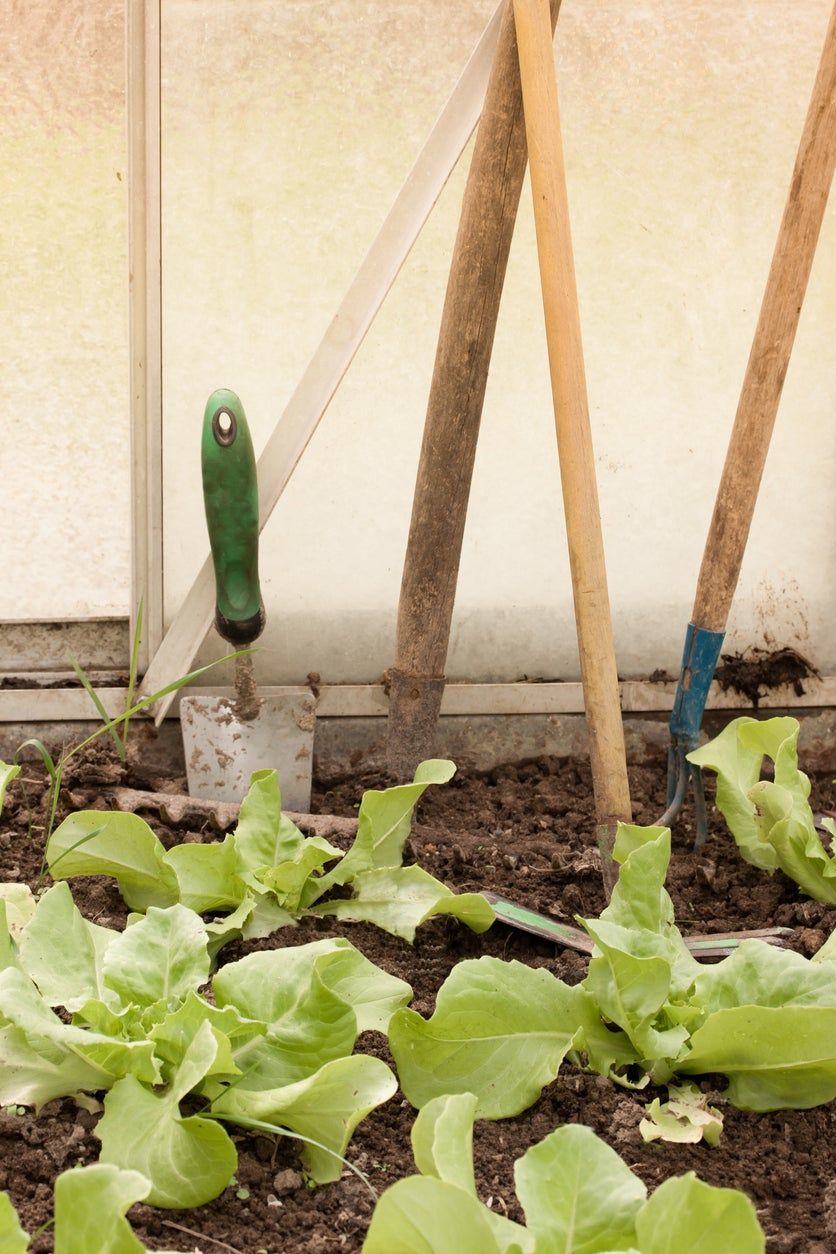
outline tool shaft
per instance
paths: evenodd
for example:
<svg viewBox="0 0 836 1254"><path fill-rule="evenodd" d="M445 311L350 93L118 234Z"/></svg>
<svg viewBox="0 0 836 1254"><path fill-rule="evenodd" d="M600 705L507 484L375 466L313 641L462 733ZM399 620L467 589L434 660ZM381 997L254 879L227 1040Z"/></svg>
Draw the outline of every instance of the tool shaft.
<svg viewBox="0 0 836 1254"><path fill-rule="evenodd" d="M605 882L609 888L614 877L610 854L617 821L632 818L594 457L589 416L572 244L548 0L514 0L514 6L548 351L581 670L588 728L599 845L604 856Z"/></svg>
<svg viewBox="0 0 836 1254"><path fill-rule="evenodd" d="M527 161L527 153L512 0L508 0L502 16L497 46L467 180L444 303L421 448L398 609L395 661L390 677L387 756L389 769L395 778L410 778L420 760L431 756L444 688L444 677L466 517L484 399L503 285ZM561 0L551 0L551 23L555 24Z"/></svg>
<svg viewBox="0 0 836 1254"><path fill-rule="evenodd" d="M759 315L701 566L691 622L713 632L724 632L739 575L783 387L836 164L836 8L834 4L811 97Z"/></svg>

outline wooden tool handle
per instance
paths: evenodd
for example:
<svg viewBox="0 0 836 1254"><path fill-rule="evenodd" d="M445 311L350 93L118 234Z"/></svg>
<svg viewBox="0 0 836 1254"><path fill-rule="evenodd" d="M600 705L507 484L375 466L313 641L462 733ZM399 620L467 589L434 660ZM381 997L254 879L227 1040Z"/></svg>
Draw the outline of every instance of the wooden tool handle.
<svg viewBox="0 0 836 1254"><path fill-rule="evenodd" d="M470 487L499 306L527 160L512 0L508 0L501 22L496 51L463 199L443 310L420 455L398 610L395 664L390 676L387 759L390 774L399 779L410 779L418 762L432 755L444 684L444 676ZM551 0L550 42L561 0Z"/></svg>
<svg viewBox="0 0 836 1254"><path fill-rule="evenodd" d="M738 579L773 429L836 163L836 5L831 16L805 122L749 358L699 574L692 621L696 626L723 633Z"/></svg>
<svg viewBox="0 0 836 1254"><path fill-rule="evenodd" d="M554 409L583 687L591 747L591 766L598 824L612 831L617 820L630 821L631 810L594 459L589 416L566 187L556 79L547 0L514 0L514 6Z"/></svg>

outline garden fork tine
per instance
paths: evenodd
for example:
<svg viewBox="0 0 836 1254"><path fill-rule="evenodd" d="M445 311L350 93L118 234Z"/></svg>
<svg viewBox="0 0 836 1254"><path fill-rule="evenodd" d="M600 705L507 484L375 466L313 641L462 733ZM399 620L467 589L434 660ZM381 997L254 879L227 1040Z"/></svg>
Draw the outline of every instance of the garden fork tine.
<svg viewBox="0 0 836 1254"><path fill-rule="evenodd" d="M701 773L687 762L687 754L696 748L709 689L717 665L748 536L836 162L836 4L827 29L745 375L701 565L692 616L688 628L670 727L667 811L658 822L668 826L681 810L690 777L694 780L697 809L696 848L707 839L707 820Z"/></svg>

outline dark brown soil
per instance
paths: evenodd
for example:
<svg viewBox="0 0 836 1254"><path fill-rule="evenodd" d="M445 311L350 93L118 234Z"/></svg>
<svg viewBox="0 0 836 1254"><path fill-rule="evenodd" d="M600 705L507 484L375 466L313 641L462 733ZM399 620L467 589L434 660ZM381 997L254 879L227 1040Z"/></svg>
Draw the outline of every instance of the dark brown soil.
<svg viewBox="0 0 836 1254"><path fill-rule="evenodd" d="M769 650L754 647L745 650L740 654L723 654L715 673L716 679L723 691L733 691L747 698L757 711L761 699L771 691L786 686L791 687L797 697L805 694L804 681L818 676L816 669L806 658L791 647Z"/></svg>
<svg viewBox="0 0 836 1254"><path fill-rule="evenodd" d="M828 1254L836 1249L836 1103L810 1111L756 1116L725 1108L725 1127L719 1148L642 1143L637 1129L642 1107L653 1093L634 1095L567 1065L531 1109L513 1120L478 1124L474 1140L480 1196L514 1217L520 1217L513 1190L513 1160L562 1122L585 1122L614 1146L651 1188L671 1175L693 1169L711 1184L741 1187L752 1196L768 1238L768 1254ZM489 887L569 922L576 913L595 915L603 906L596 856L589 848L592 820L590 778L585 764L547 759L456 778L447 788L431 790L422 803L412 844L415 860L461 891ZM216 1202L192 1212L169 1212L138 1206L130 1214L137 1233L151 1249L170 1248L294 1254L359 1251L374 1202L362 1183L347 1172L339 1183L309 1191L303 1183L293 1143L248 1135L237 1138L240 1161L236 1182ZM692 852L693 816L689 809L676 829L669 886L683 930L708 931L781 924L794 928L791 944L810 954L836 926L836 913L803 897L779 874L771 878L743 863L716 815L710 841L700 854ZM584 977L583 957L498 925L481 937L442 917L421 928L413 947L368 925L344 926L343 931L370 959L413 984L416 1009L429 1014L438 988L457 960L486 953L547 967L571 983ZM0 1114L0 1187L8 1188L30 1232L50 1218L54 1175L67 1167L96 1160L98 1145L92 1132L96 1119L67 1101L48 1105L39 1117ZM33 763L11 788L0 824L0 879L35 882L40 868L43 771ZM399 1095L359 1125L348 1154L379 1191L412 1169L409 1134L414 1112ZM120 927L126 910L109 880L75 880L72 891L85 915ZM102 805L101 792L123 774L117 764L105 759L87 764L68 781L67 806ZM661 761L656 768L636 768L631 775L636 821L653 822L663 808L664 770ZM314 810L353 815L363 787L381 782L367 777L315 790ZM227 947L220 956L226 962L271 943L294 945L340 931L324 921L307 921L269 941ZM836 809L833 785L824 778L814 782L813 802L818 808ZM357 1047L388 1059L385 1038L367 1033ZM147 816L165 841L185 839L186 829L174 832ZM161 785L135 770L131 782L142 788ZM43 1233L31 1248L50 1251L51 1237Z"/></svg>

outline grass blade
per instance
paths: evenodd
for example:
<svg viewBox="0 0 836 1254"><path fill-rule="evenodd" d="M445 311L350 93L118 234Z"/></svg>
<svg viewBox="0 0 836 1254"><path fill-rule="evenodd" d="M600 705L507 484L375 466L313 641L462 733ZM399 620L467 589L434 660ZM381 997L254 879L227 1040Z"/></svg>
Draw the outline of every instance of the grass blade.
<svg viewBox="0 0 836 1254"><path fill-rule="evenodd" d="M245 649L227 654L183 676L136 703L117 717L104 724L84 740L70 749L65 756L66 760L78 753L102 735L149 707L162 697L183 688L216 666L251 652L251 650Z"/></svg>
<svg viewBox="0 0 836 1254"><path fill-rule="evenodd" d="M110 720L108 713L87 675L76 659L71 655L69 659L77 677L80 681L93 702L99 715L105 724ZM115 728L111 728L110 734L120 761L124 763L126 759L126 753L124 744Z"/></svg>
<svg viewBox="0 0 836 1254"><path fill-rule="evenodd" d="M65 857L76 849L90 841L105 830L106 824L102 825L87 833L62 852L55 860L50 867L50 874L61 861ZM43 870L38 878L42 878Z"/></svg>
<svg viewBox="0 0 836 1254"><path fill-rule="evenodd" d="M288 1137L309 1144L330 1154L341 1162L360 1179L376 1201L379 1196L367 1176L357 1167L344 1157L332 1149L311 1138L287 1128L256 1119L243 1116L228 1116L216 1114L210 1110L203 1115L218 1121L225 1122L258 1131L263 1131Z"/></svg>
<svg viewBox="0 0 836 1254"><path fill-rule="evenodd" d="M122 735L122 742L125 749L127 748L130 716L127 711L131 708L136 687L143 621L144 601L140 599L137 610L137 615L132 645L130 663L128 686L126 693L124 723Z"/></svg>
<svg viewBox="0 0 836 1254"><path fill-rule="evenodd" d="M60 778L60 774L50 753L42 741L36 738L29 738L20 744L14 754L14 761L16 765L18 761L18 757L22 750L28 747L33 747L39 755L53 783Z"/></svg>

